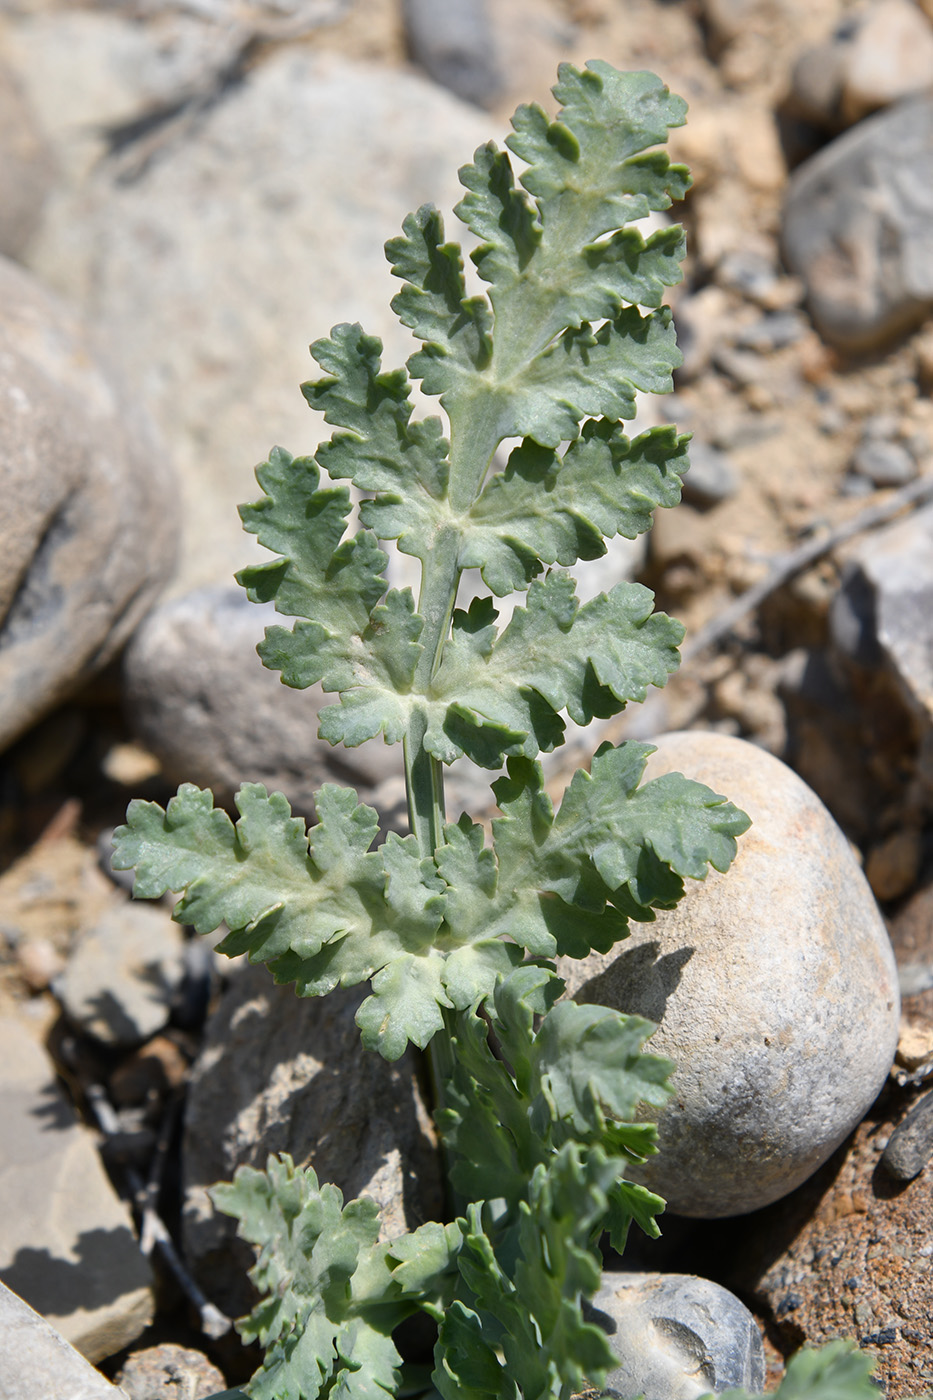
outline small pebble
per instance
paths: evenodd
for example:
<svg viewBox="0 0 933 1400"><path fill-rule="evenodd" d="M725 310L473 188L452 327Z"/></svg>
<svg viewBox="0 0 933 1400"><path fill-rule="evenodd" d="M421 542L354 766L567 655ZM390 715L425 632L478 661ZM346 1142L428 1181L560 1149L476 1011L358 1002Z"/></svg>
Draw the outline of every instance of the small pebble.
<svg viewBox="0 0 933 1400"><path fill-rule="evenodd" d="M907 448L897 442L872 438L867 438L857 447L852 460L852 471L858 476L866 479L878 487L902 486L917 476L917 464Z"/></svg>
<svg viewBox="0 0 933 1400"><path fill-rule="evenodd" d="M446 0L442 6L435 0L404 0L403 11L407 40L412 56L434 80L466 101L485 107L491 106L501 93L502 79L495 52L495 38L490 25L484 0Z"/></svg>
<svg viewBox="0 0 933 1400"><path fill-rule="evenodd" d="M718 504L734 495L739 485L738 475L734 466L726 454L711 445L694 440L689 449L690 468L684 478L683 487L683 499L691 505L702 508Z"/></svg>
<svg viewBox="0 0 933 1400"><path fill-rule="evenodd" d="M891 1176L900 1181L910 1181L919 1175L933 1155L933 1094L927 1094L915 1105L891 1135L881 1159L882 1163Z"/></svg>
<svg viewBox="0 0 933 1400"><path fill-rule="evenodd" d="M16 953L19 972L30 991L36 993L46 990L64 967L64 960L59 952L48 939L40 937L20 942Z"/></svg>
<svg viewBox="0 0 933 1400"><path fill-rule="evenodd" d="M188 1067L188 1060L181 1048L168 1036L159 1034L121 1063L109 1078L110 1095L117 1107L142 1104L153 1095L161 1097L184 1083Z"/></svg>
<svg viewBox="0 0 933 1400"><path fill-rule="evenodd" d="M173 1343L167 1342L132 1353L126 1360L116 1378L116 1383L130 1400L202 1400L225 1390L226 1382L222 1374L202 1352Z"/></svg>
<svg viewBox="0 0 933 1400"><path fill-rule="evenodd" d="M914 828L896 832L871 849L866 860L865 873L875 895L879 900L887 901L899 898L913 888L918 879L922 855L922 843L920 831Z"/></svg>
<svg viewBox="0 0 933 1400"><path fill-rule="evenodd" d="M137 1046L157 1033L168 1023L174 999L184 976L183 934L166 909L128 902L103 914L93 927L84 932L56 985L69 1021L102 1043L117 1046Z"/></svg>
<svg viewBox="0 0 933 1400"><path fill-rule="evenodd" d="M780 311L764 316L739 334L736 341L738 347L755 351L764 354L782 349L796 342L804 334L805 326L800 315L792 311Z"/></svg>

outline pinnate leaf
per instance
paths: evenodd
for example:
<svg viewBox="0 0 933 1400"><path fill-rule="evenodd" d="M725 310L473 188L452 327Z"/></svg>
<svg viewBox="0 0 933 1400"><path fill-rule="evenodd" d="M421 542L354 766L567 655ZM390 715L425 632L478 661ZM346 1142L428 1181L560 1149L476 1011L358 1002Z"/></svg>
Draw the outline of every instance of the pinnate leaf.
<svg viewBox="0 0 933 1400"><path fill-rule="evenodd" d="M650 528L655 507L676 505L680 497L681 478L687 467L686 439L669 427L653 428L630 441L611 419L588 420L579 439L571 443L563 457L528 438L511 453L506 469L492 476L473 506L461 548L460 565L480 568L487 586L499 597L526 586L546 563L569 566L581 559L593 559L605 553L604 540L620 534L630 539Z"/></svg>

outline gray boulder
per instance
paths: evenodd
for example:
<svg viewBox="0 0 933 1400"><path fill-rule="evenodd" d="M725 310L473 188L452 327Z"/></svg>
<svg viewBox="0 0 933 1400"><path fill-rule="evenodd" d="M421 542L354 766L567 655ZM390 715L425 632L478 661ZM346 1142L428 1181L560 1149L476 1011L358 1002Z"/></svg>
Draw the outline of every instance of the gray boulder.
<svg viewBox="0 0 933 1400"><path fill-rule="evenodd" d="M626 1400L639 1395L645 1400L694 1400L702 1395L740 1388L754 1395L761 1391L765 1377L765 1358L761 1334L751 1312L727 1289L691 1274L605 1273L599 1290L587 1308L591 1318L604 1327L621 1362L608 1376L604 1395Z"/></svg>
<svg viewBox="0 0 933 1400"><path fill-rule="evenodd" d="M748 1212L783 1196L814 1172L864 1115L885 1081L898 1040L899 994L892 950L873 896L844 836L815 794L782 762L745 741L713 733L687 732L661 735L645 778L677 770L727 796L752 817L753 826L739 841L738 857L724 876L712 870L704 882L692 882L677 909L658 912L656 922L634 925L630 940L605 955L593 954L579 962L562 958L560 969L574 998L645 1016L659 1025L647 1048L674 1060L674 1094L658 1115L659 1151L636 1175L665 1198L676 1214L711 1218Z"/></svg>
<svg viewBox="0 0 933 1400"><path fill-rule="evenodd" d="M8 744L98 670L114 654L146 612L168 576L174 557L172 487L165 456L144 420L96 364L87 339L71 314L22 270L0 258L0 489L0 748Z"/></svg>
<svg viewBox="0 0 933 1400"><path fill-rule="evenodd" d="M433 79L465 100L481 106L491 106L501 94L503 85L495 50L495 38L489 22L485 0L450 0L441 8L432 0L402 0L407 43L412 56Z"/></svg>
<svg viewBox="0 0 933 1400"><path fill-rule="evenodd" d="M904 101L858 124L797 168L790 180L783 210L783 246L787 265L805 282L809 309L823 337L852 354L876 349L924 319L933 305L933 97L926 95Z"/></svg>
<svg viewBox="0 0 933 1400"><path fill-rule="evenodd" d="M253 1262L252 1251L235 1236L235 1221L214 1211L206 1188L231 1177L239 1165L264 1166L269 1153L288 1152L298 1165L312 1165L321 1181L337 1183L347 1200L366 1194L381 1206L384 1237L391 1238L427 1220L444 1218L439 1154L419 1083L417 1062L411 1052L393 1064L363 1049L354 1016L365 992L361 989L336 990L324 998L299 999L291 986L275 986L267 967L247 965L239 969L207 1028L204 1045L193 1070L186 1110L183 1152L184 1250L207 1294L231 1316L238 1316L253 1304L246 1272Z"/></svg>

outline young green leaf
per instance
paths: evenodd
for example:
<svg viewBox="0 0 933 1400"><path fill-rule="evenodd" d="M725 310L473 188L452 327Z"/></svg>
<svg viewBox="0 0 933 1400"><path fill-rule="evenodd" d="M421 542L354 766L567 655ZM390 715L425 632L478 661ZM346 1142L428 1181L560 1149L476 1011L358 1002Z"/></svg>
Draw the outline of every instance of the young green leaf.
<svg viewBox="0 0 933 1400"><path fill-rule="evenodd" d="M249 1275L262 1296L257 1308L237 1327L246 1341L258 1339L265 1349L264 1364L245 1388L250 1400L316 1400L319 1394L349 1400L382 1400L398 1390L401 1359L392 1340L392 1330L422 1303L439 1316L460 1246L459 1229L430 1224L390 1245L378 1245L379 1223L377 1204L365 1198L344 1204L341 1192L331 1184L320 1187L314 1169L297 1170L291 1157L269 1158L265 1171L239 1167L233 1182L215 1186L210 1194L220 1210L238 1219L238 1233L257 1248L257 1261Z"/></svg>

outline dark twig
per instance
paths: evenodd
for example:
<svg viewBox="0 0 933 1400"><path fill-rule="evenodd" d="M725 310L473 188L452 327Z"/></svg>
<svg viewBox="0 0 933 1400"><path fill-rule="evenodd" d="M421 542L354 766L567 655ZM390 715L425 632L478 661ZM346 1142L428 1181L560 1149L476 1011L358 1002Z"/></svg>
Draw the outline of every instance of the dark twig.
<svg viewBox="0 0 933 1400"><path fill-rule="evenodd" d="M206 1298L184 1264L163 1221L156 1211L146 1184L134 1168L127 1166L123 1168L126 1184L140 1209L140 1248L147 1256L156 1249L184 1292L199 1313L203 1332L210 1338L215 1340L227 1334L232 1328L232 1321L218 1308ZM85 1098L101 1131L108 1137L120 1131L119 1120L101 1084L93 1083L84 1087Z"/></svg>
<svg viewBox="0 0 933 1400"><path fill-rule="evenodd" d="M875 503L821 535L812 538L780 559L763 579L749 588L688 640L681 650L682 664L687 664L699 654L728 636L742 619L756 610L769 595L827 555L840 544L856 536L886 523L903 510L916 507L933 495L933 476L921 476L883 501Z"/></svg>

